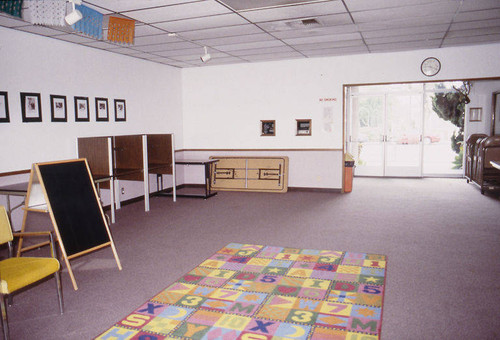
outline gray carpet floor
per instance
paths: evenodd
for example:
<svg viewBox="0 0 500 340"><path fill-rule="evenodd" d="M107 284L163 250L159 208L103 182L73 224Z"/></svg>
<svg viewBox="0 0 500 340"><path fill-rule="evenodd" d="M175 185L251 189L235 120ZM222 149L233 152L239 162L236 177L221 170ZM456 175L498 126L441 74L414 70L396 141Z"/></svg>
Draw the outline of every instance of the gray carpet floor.
<svg viewBox="0 0 500 340"><path fill-rule="evenodd" d="M80 289L73 290L67 271L62 271L65 313L59 316L54 279L15 295L13 306L9 308L11 339L91 339L107 329L164 288L230 242L386 254L388 258L386 289L383 314L382 339L500 339L500 199L492 195L481 195L478 189L462 179L390 179L354 178L354 191L346 194L292 191L285 194L222 192L208 200L180 198L174 203L167 197L152 197L150 212L144 212L143 201L124 206L117 213L117 221L111 228L123 269L119 272L109 247L70 261ZM37 215L29 218L28 223L44 229L45 218Z"/></svg>

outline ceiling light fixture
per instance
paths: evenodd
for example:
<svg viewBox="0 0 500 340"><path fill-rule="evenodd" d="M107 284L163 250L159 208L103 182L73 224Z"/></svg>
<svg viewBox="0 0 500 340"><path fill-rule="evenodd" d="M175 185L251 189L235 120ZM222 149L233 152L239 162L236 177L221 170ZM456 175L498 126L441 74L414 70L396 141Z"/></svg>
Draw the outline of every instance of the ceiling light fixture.
<svg viewBox="0 0 500 340"><path fill-rule="evenodd" d="M204 56L203 54L200 58L203 63L205 63L211 60L211 55L208 53L207 48L208 47L204 46Z"/></svg>
<svg viewBox="0 0 500 340"><path fill-rule="evenodd" d="M65 18L65 20L68 25L72 25L74 24L83 18L83 17L82 13L78 10L77 10L75 6L76 4L81 5L81 0L68 0L72 5L72 12L68 14Z"/></svg>

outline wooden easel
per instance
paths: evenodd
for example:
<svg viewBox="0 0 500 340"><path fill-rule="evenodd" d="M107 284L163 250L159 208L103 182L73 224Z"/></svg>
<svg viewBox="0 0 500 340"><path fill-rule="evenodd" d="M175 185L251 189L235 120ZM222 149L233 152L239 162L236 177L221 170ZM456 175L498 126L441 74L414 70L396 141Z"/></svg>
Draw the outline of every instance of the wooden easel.
<svg viewBox="0 0 500 340"><path fill-rule="evenodd" d="M105 247L111 246L119 270L122 269L114 243L95 187L86 158L63 161L34 164L31 171L27 194L25 202L24 213L21 230L25 231L26 227L27 213L32 212L49 213L64 261L67 267L74 289L78 289L69 260ZM48 244L47 242L22 248L23 238L20 238L17 256L26 251Z"/></svg>

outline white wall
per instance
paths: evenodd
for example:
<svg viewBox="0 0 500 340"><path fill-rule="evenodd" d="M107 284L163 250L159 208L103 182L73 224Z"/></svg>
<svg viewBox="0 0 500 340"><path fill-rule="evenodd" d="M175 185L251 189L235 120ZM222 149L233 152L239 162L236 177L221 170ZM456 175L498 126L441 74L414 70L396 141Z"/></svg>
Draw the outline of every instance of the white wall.
<svg viewBox="0 0 500 340"><path fill-rule="evenodd" d="M174 133L176 147L183 147L181 70L175 68L116 54L0 27L0 91L8 91L10 123L0 123L0 173L29 169L32 163L75 158L77 137L92 136L156 133ZM33 92L41 94L42 110L42 123L23 123L21 113L20 92ZM68 123L51 123L50 94L67 96ZM73 96L89 96L90 122L75 122L74 103ZM95 96L108 98L109 114L110 122L95 122ZM126 99L126 122L114 122L114 99ZM125 194L122 199L143 195L142 183L122 181L120 184L128 186ZM19 176L0 177L0 185L28 181L28 174ZM15 211L14 221L15 227L19 228L21 209ZM109 202L109 193L105 192L102 197L105 203ZM6 205L5 197L0 196L0 204ZM19 198L13 197L13 204L19 203Z"/></svg>
<svg viewBox="0 0 500 340"><path fill-rule="evenodd" d="M217 66L208 66L183 70L184 148L189 149L283 149L285 153L289 149L342 149L343 139L343 118L342 93L344 84L356 84L440 80L491 77L500 77L500 59L498 55L500 44L489 45L364 55L345 56L299 60ZM315 180L323 169L330 169L332 178L342 179L342 157L337 157L333 164L331 158L318 157L312 160L297 157L290 160L290 164L308 161L310 182L295 181L296 174L290 174L290 182L298 182L307 187L341 188L342 181ZM442 66L440 73L432 78L425 77L420 70L421 61L430 55L440 59ZM311 137L295 136L295 122L296 118L309 118L313 120ZM276 137L261 137L259 131L260 120L276 120ZM333 111L332 130L323 129L324 113L328 110ZM321 98L337 99L335 101L321 102Z"/></svg>
<svg viewBox="0 0 500 340"><path fill-rule="evenodd" d="M488 135L491 133L491 128L493 108L492 101L492 92L500 92L500 80L493 81L483 81L473 82L469 97L471 101L467 106L465 120L466 118L465 141L469 135L477 133L484 133ZM481 121L469 121L469 108L482 108L482 116Z"/></svg>
<svg viewBox="0 0 500 340"><path fill-rule="evenodd" d="M5 172L29 169L32 163L71 158L76 156L76 137L146 133L176 133L176 145L182 147L182 138L181 73L179 69L98 50L0 27L0 91L8 91L11 123L0 123L0 153L2 157L0 164L0 172ZM42 123L23 123L21 113L20 92L30 92L41 93L42 109ZM67 96L68 123L51 123L50 94ZM75 122L74 105L73 96L88 96L91 122ZM104 97L108 99L110 122L95 122L95 97ZM114 99L126 99L127 122L114 122Z"/></svg>

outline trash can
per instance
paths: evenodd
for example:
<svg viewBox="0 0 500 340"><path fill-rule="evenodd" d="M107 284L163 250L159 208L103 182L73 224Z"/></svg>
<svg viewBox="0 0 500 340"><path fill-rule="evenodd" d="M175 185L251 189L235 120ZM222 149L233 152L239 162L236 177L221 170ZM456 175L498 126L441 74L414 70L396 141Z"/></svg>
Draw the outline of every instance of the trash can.
<svg viewBox="0 0 500 340"><path fill-rule="evenodd" d="M353 156L348 153L345 153L344 158L344 192L348 193L352 191L353 181L353 176L354 164L355 162Z"/></svg>

